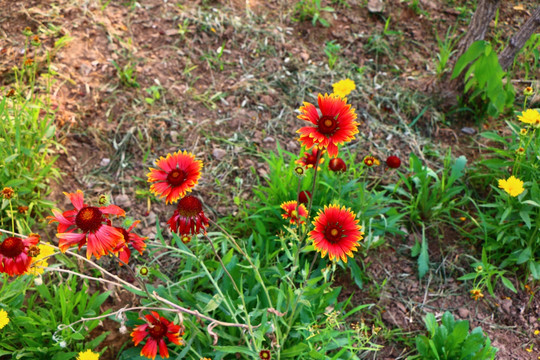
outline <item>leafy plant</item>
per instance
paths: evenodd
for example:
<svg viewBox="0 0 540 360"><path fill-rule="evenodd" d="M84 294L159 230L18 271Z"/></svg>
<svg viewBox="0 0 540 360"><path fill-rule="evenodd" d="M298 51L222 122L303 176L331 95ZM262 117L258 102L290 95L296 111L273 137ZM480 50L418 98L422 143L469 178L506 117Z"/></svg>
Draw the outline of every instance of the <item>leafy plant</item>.
<svg viewBox="0 0 540 360"><path fill-rule="evenodd" d="M141 86L137 81L137 77L135 69L133 65L129 62L123 66L120 66L115 60L111 60L111 62L117 71L117 75L123 85L129 87L138 88Z"/></svg>
<svg viewBox="0 0 540 360"><path fill-rule="evenodd" d="M108 292L104 293L94 292L90 295L86 284L80 285L76 277L71 277L65 284L57 285L52 284L48 285L42 284L36 286L34 292L30 286L33 281L33 276L22 276L8 282L7 275L3 274L0 296L0 303L11 319L10 323L2 331L0 337L0 355L10 355L15 359L42 360L64 360L73 359L78 353L88 347L94 349L104 340L108 333L104 333L87 342L84 341L92 330L98 326L99 320L93 320L68 328L61 325L72 323L84 317L90 317L101 313L100 307L109 296Z"/></svg>
<svg viewBox="0 0 540 360"><path fill-rule="evenodd" d="M341 45L335 42L335 40L333 40L326 42L326 43L324 51L328 58L328 64L330 69L333 69L339 57L339 55L341 51Z"/></svg>
<svg viewBox="0 0 540 360"><path fill-rule="evenodd" d="M486 104L479 113L485 112L489 115L495 117L513 105L515 94L511 81L503 82L503 80L507 74L500 66L496 52L492 50L492 45L487 41L480 40L473 43L469 48L457 61L452 74L452 79L456 78L465 71L464 75L465 83L464 94L471 92L468 96L467 102L471 103L476 97Z"/></svg>
<svg viewBox="0 0 540 360"><path fill-rule="evenodd" d="M451 38L451 32L454 32L450 26L446 33L444 40L440 38L438 33L436 31L436 37L438 48L439 50L437 54L436 67L436 73L439 78L448 70L447 67L450 57L454 54L456 50L454 50L457 40L457 38Z"/></svg>
<svg viewBox="0 0 540 360"><path fill-rule="evenodd" d="M321 0L301 0L295 4L295 12L298 16L297 20L300 21L311 20L314 27L318 22L325 27L329 27L330 25L327 20L321 17L322 12L335 12L334 8L328 6L322 7L321 4Z"/></svg>
<svg viewBox="0 0 540 360"><path fill-rule="evenodd" d="M450 312L445 312L442 318L442 323L439 325L434 315L429 312L424 319L425 324L428 332L428 336L420 335L416 337L416 348L418 355L411 357L411 359L434 360L490 360L495 358L497 349L491 346L491 342L489 338L484 335L482 329L478 327L469 332L469 322L465 320L461 321L456 321Z"/></svg>

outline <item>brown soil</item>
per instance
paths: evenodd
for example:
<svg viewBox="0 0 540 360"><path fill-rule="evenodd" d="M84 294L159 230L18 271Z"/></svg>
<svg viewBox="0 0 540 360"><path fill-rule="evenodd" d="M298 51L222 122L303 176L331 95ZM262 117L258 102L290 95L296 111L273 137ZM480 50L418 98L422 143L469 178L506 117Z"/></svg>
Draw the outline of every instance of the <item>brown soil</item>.
<svg viewBox="0 0 540 360"><path fill-rule="evenodd" d="M415 13L404 1L388 0L382 14L370 14L363 1L349 0L350 9L336 7L335 15L322 14L332 25L328 28L292 21L293 7L289 1L175 1L149 0L134 4L130 1L0 0L0 82L7 92L13 82L12 66L21 62L25 39L22 30L27 26L40 35L43 47L35 56L43 73L48 65L43 49L52 51L51 65L57 73L51 95L61 142L66 148L57 163L64 175L50 197L61 207L67 203L61 192L82 189L91 200L106 192L134 218L143 219L142 235L152 236L157 218L163 223L171 210L157 202L148 209L145 177L147 169L158 156L187 148L206 164L198 189L212 217L237 213L231 194L249 197L251 189L268 170L256 152L275 149L277 142L291 153L299 150L294 133L301 125L294 112L303 101L313 101L312 94L331 91L331 83L351 75L352 64L365 73L350 98L361 120L358 157L370 153L383 158L392 152L406 158L411 151L423 157L424 144L434 143L443 148L452 147L454 155L478 156L474 137L460 132L463 126L479 128L468 119L456 119L452 127L441 125L441 104L427 100L438 87L431 70L437 49L435 31L443 37L448 27L456 25L461 34L470 15L441 0L420 0L423 13ZM355 292L355 303L376 303L385 326L411 331L423 330L421 319L425 312L443 313L446 309L483 328L499 349L499 359L538 359L540 341L532 332L540 327L540 300L522 289L516 295L499 288L494 299L488 296L477 302L470 299L468 287L455 280L468 265L462 255L477 251L452 240L452 247L430 245L433 261L440 264L437 270L418 282L414 260L410 256L411 239L390 239L386 246L364 260L371 282L388 282L375 297L370 286L361 291L345 286L344 295ZM503 38L514 31L536 5L534 1L522 1L525 11L515 7L518 2L508 1L501 3L499 28ZM325 67L324 42L334 39L344 48L339 61L348 74L337 74ZM118 336L118 323L105 321L101 330L112 331L105 343L110 348L103 359L111 359L129 336ZM376 358L400 359L410 350L390 341ZM139 88L123 84L113 61L126 73L133 69ZM161 97L150 104L144 99L153 97L144 90L157 85ZM423 110L413 99L426 102L427 108L412 131L408 126ZM119 308L132 301L117 296L107 307ZM53 51L55 42L65 36L71 39L65 47ZM396 34L384 35L385 18L390 18L390 30ZM424 160L436 168L440 159L425 156ZM242 189L236 188L236 177L243 179ZM524 351L533 344L535 353ZM218 60L218 47L225 49Z"/></svg>

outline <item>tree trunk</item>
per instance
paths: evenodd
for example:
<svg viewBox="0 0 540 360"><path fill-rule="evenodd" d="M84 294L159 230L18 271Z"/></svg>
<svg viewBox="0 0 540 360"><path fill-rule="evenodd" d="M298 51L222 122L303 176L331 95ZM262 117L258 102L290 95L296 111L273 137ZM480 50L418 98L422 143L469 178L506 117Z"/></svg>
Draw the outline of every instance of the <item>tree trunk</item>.
<svg viewBox="0 0 540 360"><path fill-rule="evenodd" d="M532 14L530 18L523 24L519 30L511 39L507 47L503 50L499 56L499 62L503 70L507 70L512 64L516 55L523 47L527 41L535 32L540 26L540 7L538 7Z"/></svg>
<svg viewBox="0 0 540 360"><path fill-rule="evenodd" d="M484 39L490 23L494 16L498 7L500 0L478 0L478 4L464 37L460 41L457 47L454 59L458 59L470 46L473 42ZM450 81L449 88L458 92L463 85L463 76L465 72L464 70L460 76Z"/></svg>

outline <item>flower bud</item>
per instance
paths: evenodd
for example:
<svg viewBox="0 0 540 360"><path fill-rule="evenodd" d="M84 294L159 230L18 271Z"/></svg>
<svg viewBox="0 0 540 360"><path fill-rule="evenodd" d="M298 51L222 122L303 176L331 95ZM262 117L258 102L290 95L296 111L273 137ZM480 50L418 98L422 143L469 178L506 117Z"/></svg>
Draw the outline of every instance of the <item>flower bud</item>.
<svg viewBox="0 0 540 360"><path fill-rule="evenodd" d="M391 168L395 169L399 168L401 164L401 159L400 161L399 157L392 155L387 158L386 163L389 168Z"/></svg>
<svg viewBox="0 0 540 360"><path fill-rule="evenodd" d="M343 172L347 170L347 167L343 159L339 158L334 158L330 160L329 165L330 170L334 171L335 172Z"/></svg>

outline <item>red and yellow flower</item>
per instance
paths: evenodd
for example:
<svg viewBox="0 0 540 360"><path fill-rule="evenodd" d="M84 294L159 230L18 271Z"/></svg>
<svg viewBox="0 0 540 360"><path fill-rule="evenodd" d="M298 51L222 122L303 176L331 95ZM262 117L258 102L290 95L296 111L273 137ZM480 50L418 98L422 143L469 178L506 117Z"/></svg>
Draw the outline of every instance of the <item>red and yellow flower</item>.
<svg viewBox="0 0 540 360"><path fill-rule="evenodd" d="M39 235L35 234L30 234L27 238L23 239L18 237L8 237L4 239L0 245L0 272L6 273L10 276L21 275L28 271L29 268L32 261L32 258L29 253L29 249L37 245L40 239Z"/></svg>
<svg viewBox="0 0 540 360"><path fill-rule="evenodd" d="M150 172L147 175L149 183L153 183L150 187L150 191L160 198L166 197L166 203L172 203L185 196L187 192L191 192L193 188L198 182L201 175L201 170L204 164L199 160L195 160L195 156L191 153L186 151L179 151L173 154L168 154L165 158L161 157L156 163L157 168L150 168Z"/></svg>
<svg viewBox="0 0 540 360"><path fill-rule="evenodd" d="M358 133L358 123L354 121L357 117L354 109L351 109L351 105L346 103L346 99L334 94L329 95L327 94L323 95L319 94L318 99L319 112L313 104L305 102L303 106L299 109L301 113L298 117L299 119L311 122L315 127L309 126L303 127L296 132L300 134L299 142L308 149L315 147L328 149L327 150L330 157L337 157L338 153L338 146L354 139L354 135Z"/></svg>
<svg viewBox="0 0 540 360"><path fill-rule="evenodd" d="M315 249L320 252L323 259L327 253L331 261L342 259L346 264L347 260L347 256L353 257L353 251L357 251L358 242L363 238L360 225L358 225L359 220L355 220L356 214L349 209L335 205L324 206L324 210L320 210L317 217L313 220L314 229L309 234L310 238L313 242Z"/></svg>
<svg viewBox="0 0 540 360"><path fill-rule="evenodd" d="M372 156L366 156L363 160L364 164L369 167L376 166L380 165L380 164L379 160Z"/></svg>
<svg viewBox="0 0 540 360"><path fill-rule="evenodd" d="M292 200L292 201L285 202L281 204L281 208L285 211L285 214L282 214L283 219L290 219L290 224L303 224L306 222L301 218L305 219L308 215L306 207L302 204L298 205L297 201Z"/></svg>
<svg viewBox="0 0 540 360"><path fill-rule="evenodd" d="M157 312L151 311L151 314L145 315L147 323L137 326L131 334L135 345L136 346L146 339L146 343L142 349L140 355L148 358L155 359L159 348L159 355L163 358L168 358L169 354L165 339L174 344L179 345L185 345L180 332L181 327L179 325L175 325L165 318L160 316Z"/></svg>
<svg viewBox="0 0 540 360"><path fill-rule="evenodd" d="M204 213L201 201L196 196L188 195L180 200L172 217L168 221L171 231L184 235L184 234L193 235L198 234L201 230L206 233L205 227L208 226L209 220Z"/></svg>
<svg viewBox="0 0 540 360"><path fill-rule="evenodd" d="M317 157L320 156L319 163L319 165L323 163L324 163L324 159L323 155L325 151L323 148L323 150L319 150L316 146L315 146L311 152L306 152L303 157L295 161L295 163L300 165L306 168L314 168L314 167L317 162ZM320 151L320 155L319 156L319 151ZM317 169L320 170L320 167Z"/></svg>
<svg viewBox="0 0 540 360"><path fill-rule="evenodd" d="M66 193L75 208L62 213L56 209L52 209L54 216L49 216L50 222L48 223L58 222L57 233L59 240L59 248L64 253L69 247L78 245L79 249L86 244L87 246L87 251L86 255L88 259L93 255L98 259L102 256L113 252L119 243L124 241L123 234L109 224L108 215L125 216L125 212L120 207L113 205L102 207L87 206L84 202L84 193L78 189L76 193Z"/></svg>
<svg viewBox="0 0 540 360"><path fill-rule="evenodd" d="M129 228L125 229L122 227L115 227L123 236L124 242L119 242L114 251L122 262L128 263L131 255L131 250L128 245L130 245L142 255L146 247L145 241L149 238L145 237L141 237L133 232L134 227L138 225L141 222L137 220L133 222ZM120 265L124 265L121 262Z"/></svg>

